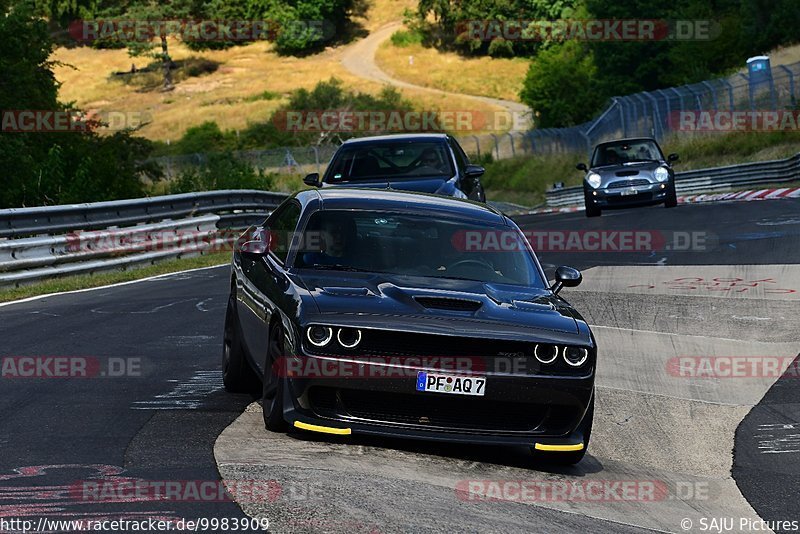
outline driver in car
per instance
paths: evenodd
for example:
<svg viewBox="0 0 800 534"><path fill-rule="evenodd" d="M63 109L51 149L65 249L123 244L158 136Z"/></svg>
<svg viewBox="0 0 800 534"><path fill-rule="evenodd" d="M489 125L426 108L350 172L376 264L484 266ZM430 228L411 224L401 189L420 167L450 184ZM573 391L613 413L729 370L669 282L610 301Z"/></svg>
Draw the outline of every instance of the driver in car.
<svg viewBox="0 0 800 534"><path fill-rule="evenodd" d="M434 148L428 148L423 151L420 160L421 167L428 167L436 170L437 172L444 173L448 173L447 167L441 159L439 154Z"/></svg>
<svg viewBox="0 0 800 534"><path fill-rule="evenodd" d="M322 222L317 232L309 232L306 237L307 241L306 247L318 249L304 253L302 257L304 264L308 266L319 265L328 265L347 264L345 258L348 248L351 243L350 228L355 223L351 220L334 219L327 216ZM316 235L316 239L309 238Z"/></svg>

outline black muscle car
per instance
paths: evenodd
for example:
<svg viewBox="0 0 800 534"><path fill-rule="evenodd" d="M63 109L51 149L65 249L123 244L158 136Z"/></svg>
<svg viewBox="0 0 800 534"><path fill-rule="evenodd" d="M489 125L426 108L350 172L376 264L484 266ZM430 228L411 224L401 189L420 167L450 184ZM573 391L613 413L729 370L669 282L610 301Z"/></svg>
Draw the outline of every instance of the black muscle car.
<svg viewBox="0 0 800 534"><path fill-rule="evenodd" d="M530 446L535 453L563 463L578 463L585 453L591 433L597 351L594 337L582 316L557 294L564 286L577 286L583 278L575 269L559 267L554 284L550 285L535 254L517 226L503 214L484 204L434 195L384 190L332 188L299 192L282 204L261 226L249 228L235 246L224 335L223 374L227 390L241 393L262 384L264 421L268 430L281 431L292 428L332 434L366 434L461 442Z"/></svg>

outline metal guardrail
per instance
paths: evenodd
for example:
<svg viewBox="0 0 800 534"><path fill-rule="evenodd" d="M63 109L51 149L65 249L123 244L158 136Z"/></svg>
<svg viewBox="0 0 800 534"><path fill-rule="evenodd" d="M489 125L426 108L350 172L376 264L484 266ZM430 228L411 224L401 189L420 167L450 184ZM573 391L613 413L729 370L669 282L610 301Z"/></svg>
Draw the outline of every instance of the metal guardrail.
<svg viewBox="0 0 800 534"><path fill-rule="evenodd" d="M252 190L227 190L139 199L59 206L0 210L0 286L16 286L49 278L126 268L133 265L148 264L165 259L229 250L236 233L224 230L245 227L262 220L286 198L286 194Z"/></svg>
<svg viewBox="0 0 800 534"><path fill-rule="evenodd" d="M17 237L29 235L54 234L58 232L109 228L168 219L174 219L211 213L217 214L268 213L286 198L286 194L254 190L225 190L208 192L161 196L141 199L29 208L7 209L0 210L0 237Z"/></svg>
<svg viewBox="0 0 800 534"><path fill-rule="evenodd" d="M687 171L676 173L676 189L679 195L685 195L699 193L727 191L742 187L756 186L766 184L800 181L800 153L787 159L750 163L720 167ZM582 186L567 187L546 192L546 204L551 207L560 207L584 203Z"/></svg>

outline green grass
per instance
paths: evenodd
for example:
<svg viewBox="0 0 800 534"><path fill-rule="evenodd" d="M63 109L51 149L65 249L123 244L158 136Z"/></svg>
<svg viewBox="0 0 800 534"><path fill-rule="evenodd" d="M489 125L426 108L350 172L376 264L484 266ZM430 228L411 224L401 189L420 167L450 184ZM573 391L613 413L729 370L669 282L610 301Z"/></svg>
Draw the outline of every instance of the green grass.
<svg viewBox="0 0 800 534"><path fill-rule="evenodd" d="M16 288L0 289L0 302L7 302L42 295L98 287L192 269L226 264L230 262L231 252L219 252L206 255L165 261L139 268L134 268L124 271L113 271L90 275L79 275L47 280L39 283L23 286Z"/></svg>
<svg viewBox="0 0 800 534"><path fill-rule="evenodd" d="M681 160L674 166L678 172L682 171L732 165L744 163L788 158L800 152L800 132L775 132L767 133L757 132L687 137L674 136L665 140L661 145L665 154L678 153ZM510 202L534 207L545 202L545 193L555 182L564 182L567 187L580 184L584 174L574 168L578 162L587 162L586 152L543 156L529 156L486 163L487 171L483 181L489 200ZM776 184L777 187L789 187L785 184Z"/></svg>

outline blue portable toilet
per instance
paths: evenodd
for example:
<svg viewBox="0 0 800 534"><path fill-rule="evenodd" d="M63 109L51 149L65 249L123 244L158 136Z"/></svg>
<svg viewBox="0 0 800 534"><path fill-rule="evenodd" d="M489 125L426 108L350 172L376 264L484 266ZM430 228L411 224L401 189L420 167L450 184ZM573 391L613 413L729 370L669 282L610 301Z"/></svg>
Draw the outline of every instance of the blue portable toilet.
<svg viewBox="0 0 800 534"><path fill-rule="evenodd" d="M755 101L758 95L764 91L769 91L772 101L773 110L777 105L773 81L770 58L762 55L749 58L747 61L751 108L755 111Z"/></svg>

